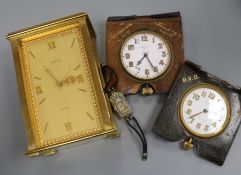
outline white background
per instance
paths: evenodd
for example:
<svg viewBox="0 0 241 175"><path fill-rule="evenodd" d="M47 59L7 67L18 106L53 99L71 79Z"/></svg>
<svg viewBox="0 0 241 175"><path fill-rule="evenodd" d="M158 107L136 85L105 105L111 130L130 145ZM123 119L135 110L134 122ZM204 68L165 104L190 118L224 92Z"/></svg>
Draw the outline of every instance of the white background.
<svg viewBox="0 0 241 175"><path fill-rule="evenodd" d="M147 136L149 155L148 161L140 161L140 144L135 135L129 131L124 123L118 121L119 128L122 132L121 137L114 140L99 140L66 150L55 156L49 157L40 157L31 159L24 156L26 148L26 141L16 82L14 66L10 46L4 35L10 32L54 19L83 11L88 12L98 37L98 49L103 62L105 58L105 23L108 16L119 15L131 15L136 14L140 15L180 11L182 15L186 58L198 64L202 65L204 69L236 85L241 85L241 56L241 0L235 0L131 0L98 0L94 1L86 0L79 1L75 0L1 0L0 5L0 175L42 175L46 174L57 175L96 175L101 175L154 174L172 175L177 174L217 174L221 175L232 174L238 174L240 170L241 154L241 136L239 132L223 167L219 167L199 157L191 151L186 153L180 149L179 143L171 143L160 139L150 132L152 126L159 113L166 95L157 95L148 97L134 96L128 98L135 111L136 116L139 120Z"/></svg>

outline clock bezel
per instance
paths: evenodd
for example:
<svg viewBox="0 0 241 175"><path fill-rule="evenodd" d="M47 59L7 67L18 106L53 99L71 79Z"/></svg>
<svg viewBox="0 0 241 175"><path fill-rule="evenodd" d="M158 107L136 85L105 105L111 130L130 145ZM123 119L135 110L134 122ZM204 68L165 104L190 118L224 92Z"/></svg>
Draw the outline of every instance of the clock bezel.
<svg viewBox="0 0 241 175"><path fill-rule="evenodd" d="M217 136L223 132L227 127L231 119L231 108L228 98L222 90L218 87L212 84L208 83L198 83L194 85L193 85L186 90L182 94L178 101L177 108L178 106L177 112L178 110L178 114L177 115L179 120L181 124L186 130L186 131L194 136L201 138L212 138ZM208 88L213 90L219 93L224 100L225 103L227 108L227 113L225 121L220 130L213 132L209 134L201 134L197 132L190 128L184 120L183 113L183 107L185 99L191 92L200 88Z"/></svg>
<svg viewBox="0 0 241 175"><path fill-rule="evenodd" d="M130 77L136 81L143 83L146 82L148 83L149 82L155 81L162 78L163 77L167 74L172 66L173 62L173 54L172 50L171 45L167 40L158 33L152 30L146 29L140 29L138 30L133 32L128 36L123 39L121 44L120 45L119 58L119 62L120 66L125 74ZM146 79L148 78L142 78L136 77L127 71L125 67L122 62L122 55L124 47L124 46L129 40L131 38L135 35L142 33L144 32L147 33L152 34L159 37L165 44L167 46L168 52L170 59L168 63L168 65L165 71L164 71L159 75L157 77Z"/></svg>
<svg viewBox="0 0 241 175"><path fill-rule="evenodd" d="M89 66L88 59L86 53L84 46L82 33L79 28L81 26L77 23L62 27L38 34L20 40L20 45L22 64L23 73L25 74L24 79L26 92L28 101L30 106L30 110L32 110L30 117L31 125L34 129L33 130L34 137L36 141L37 146L42 147L59 144L65 142L82 137L84 137L101 132L103 128L102 120L100 115L100 111L98 107L99 106L95 106L96 96L91 77L89 70ZM67 32L74 32L75 29L75 34L77 35L77 39L80 45L79 49L80 49L82 54L83 60L82 59L85 72L84 73L90 81L86 80L87 85L91 80L91 85L88 85L91 92L92 104L94 106L97 117L99 127L91 130L76 133L65 136L60 137L46 141L44 141L42 137L41 126L39 120L42 116L38 116L36 111L37 107L32 85L31 76L32 72L30 71L31 67L29 64L29 59L26 52L26 45L30 45L29 43L37 41L46 40L44 39L51 38L57 35L60 37Z"/></svg>

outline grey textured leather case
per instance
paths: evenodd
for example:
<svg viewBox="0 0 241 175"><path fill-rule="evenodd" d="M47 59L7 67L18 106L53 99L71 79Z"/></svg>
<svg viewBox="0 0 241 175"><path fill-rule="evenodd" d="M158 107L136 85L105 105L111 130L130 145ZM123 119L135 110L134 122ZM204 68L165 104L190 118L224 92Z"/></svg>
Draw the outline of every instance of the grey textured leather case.
<svg viewBox="0 0 241 175"><path fill-rule="evenodd" d="M235 87L231 85L225 81L218 78L202 70L201 71L201 67L187 60L182 67L180 72L175 82L172 87L161 111L159 116L153 126L152 131L158 135L170 141L179 141L190 137L193 139L193 143L199 155L219 165L223 165L225 159L232 144L239 127L241 118L241 113L240 108L241 104L241 93L240 89ZM212 138L204 139L196 137L187 131L182 125L179 120L178 115L178 102L181 96L187 88L198 83L208 83L213 84L221 88L226 95L230 103L231 107L231 119L229 124L225 130L220 134Z"/></svg>

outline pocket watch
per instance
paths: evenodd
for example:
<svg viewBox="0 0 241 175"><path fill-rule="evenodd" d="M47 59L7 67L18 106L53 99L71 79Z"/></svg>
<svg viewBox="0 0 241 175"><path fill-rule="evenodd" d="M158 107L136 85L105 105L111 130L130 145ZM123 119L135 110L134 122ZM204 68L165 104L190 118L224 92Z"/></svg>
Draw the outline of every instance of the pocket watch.
<svg viewBox="0 0 241 175"><path fill-rule="evenodd" d="M163 92L167 92L172 84L181 65L184 61L183 44L183 36L181 22L181 17L179 12L175 12L173 13L145 16L135 16L113 17L109 17L107 21L107 65L113 68L116 72L119 79L117 86L116 85L117 90L121 91L125 94L136 94L140 89L143 95L150 95L155 91L160 93Z"/></svg>
<svg viewBox="0 0 241 175"><path fill-rule="evenodd" d="M201 67L189 61L186 61L181 70L173 86L172 87L158 118L154 124L152 131L165 139L172 141L177 141L184 140L183 145L185 150L189 150L195 147L199 155L219 165L223 164L233 141L240 124L241 91L240 88L235 87L224 81L202 70Z"/></svg>
<svg viewBox="0 0 241 175"><path fill-rule="evenodd" d="M7 37L11 43L15 65L21 103L25 118L25 126L28 142L28 150L26 154L29 156L46 155L50 155L56 153L58 147L71 143L90 138L103 135L108 136L117 136L116 126L113 120L110 105L103 91L103 81L98 60L95 44L95 34L87 14L83 13L70 16L53 21L9 34Z"/></svg>

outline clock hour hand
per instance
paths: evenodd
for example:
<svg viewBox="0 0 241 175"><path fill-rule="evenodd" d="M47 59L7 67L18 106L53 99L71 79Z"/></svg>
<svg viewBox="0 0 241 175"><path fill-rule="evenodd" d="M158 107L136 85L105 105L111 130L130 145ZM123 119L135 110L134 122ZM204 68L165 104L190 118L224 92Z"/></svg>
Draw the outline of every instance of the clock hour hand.
<svg viewBox="0 0 241 175"><path fill-rule="evenodd" d="M59 88L62 84L63 83L56 78L56 77L48 68L44 67L46 71L56 82L57 86L59 86Z"/></svg>
<svg viewBox="0 0 241 175"><path fill-rule="evenodd" d="M62 86L64 82L68 77L68 75L69 75L71 71L68 71L65 75L61 82L60 81L60 86Z"/></svg>
<svg viewBox="0 0 241 175"><path fill-rule="evenodd" d="M136 66L140 65L142 61L146 56L147 58L147 53L144 53L144 56L138 61Z"/></svg>

